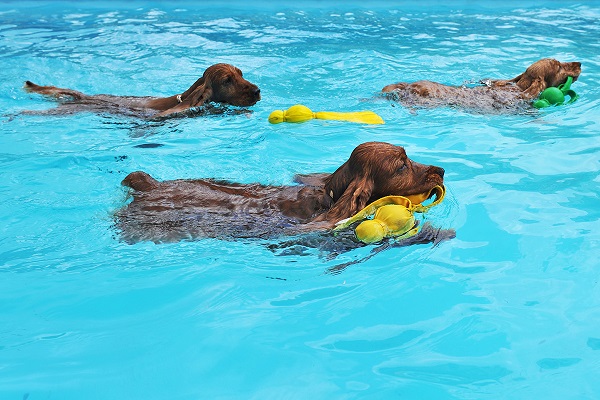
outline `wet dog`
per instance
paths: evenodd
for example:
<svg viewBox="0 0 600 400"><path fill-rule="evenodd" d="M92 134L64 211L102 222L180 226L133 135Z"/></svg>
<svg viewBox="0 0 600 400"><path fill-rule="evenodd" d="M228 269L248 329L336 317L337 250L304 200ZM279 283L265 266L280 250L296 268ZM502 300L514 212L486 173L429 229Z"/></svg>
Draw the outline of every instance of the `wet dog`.
<svg viewBox="0 0 600 400"><path fill-rule="evenodd" d="M62 101L58 107L50 110L39 112L29 112L37 114L69 114L86 111L90 112L122 114L146 118L162 118L176 115L213 103L227 104L237 106L251 106L260 100L260 89L254 84L244 79L241 70L229 64L215 64L206 69L202 77L184 92L168 97L143 97L104 95L87 95L71 89L65 89L52 86L40 86L26 80L24 90L52 97Z"/></svg>
<svg viewBox="0 0 600 400"><path fill-rule="evenodd" d="M388 195L411 195L427 193L435 186L443 184L444 170L439 167L417 163L408 158L403 147L381 142L367 142L356 147L347 161L331 174L300 175L296 177L297 185L281 186L271 186L259 184L243 184L205 179L158 181L145 172L137 171L126 176L122 184L132 189L133 201L116 213L116 225L123 240L129 243L142 241L167 242L211 237L224 239L243 238L259 238L266 239L330 229L339 221L351 216L371 202Z"/></svg>
<svg viewBox="0 0 600 400"><path fill-rule="evenodd" d="M542 59L529 66L525 72L510 80L481 80L482 85L473 87L459 86L449 86L429 81L419 81L412 83L402 82L385 86L382 90L389 98L395 100L408 107L422 107L426 108L439 107L455 107L471 111L483 113L512 113L530 109L531 100L535 99L545 88L564 84L570 75L575 82L581 73L581 62L560 62L554 59Z"/></svg>

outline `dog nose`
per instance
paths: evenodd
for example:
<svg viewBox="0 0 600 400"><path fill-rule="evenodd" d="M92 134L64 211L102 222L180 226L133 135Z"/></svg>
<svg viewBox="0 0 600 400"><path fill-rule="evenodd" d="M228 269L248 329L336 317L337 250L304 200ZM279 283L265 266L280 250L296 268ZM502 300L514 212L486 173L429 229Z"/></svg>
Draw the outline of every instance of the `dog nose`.
<svg viewBox="0 0 600 400"><path fill-rule="evenodd" d="M255 95L259 95L260 93L260 88L257 87L254 92Z"/></svg>
<svg viewBox="0 0 600 400"><path fill-rule="evenodd" d="M430 173L433 173L438 175L443 178L444 176L445 171L443 168L435 166L432 166L430 170Z"/></svg>

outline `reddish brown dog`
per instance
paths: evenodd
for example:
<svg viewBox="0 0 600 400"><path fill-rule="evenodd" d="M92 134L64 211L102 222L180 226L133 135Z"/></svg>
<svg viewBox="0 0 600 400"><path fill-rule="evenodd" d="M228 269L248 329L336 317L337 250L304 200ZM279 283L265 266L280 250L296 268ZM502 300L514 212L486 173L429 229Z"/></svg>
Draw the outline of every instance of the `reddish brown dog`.
<svg viewBox="0 0 600 400"><path fill-rule="evenodd" d="M208 179L157 181L145 172L133 172L123 180L122 184L133 189L133 201L117 213L117 226L124 240L130 243L147 240L158 242L165 242L206 237L229 238L270 238L315 230L331 229L337 221L351 216L371 202L388 195L408 195L424 193L443 183L444 170L439 167L420 164L409 159L403 147L381 142L367 142L356 147L347 161L332 174L316 174L297 177L295 186L269 186L258 184L239 184Z"/></svg>
<svg viewBox="0 0 600 400"><path fill-rule="evenodd" d="M260 88L243 78L241 70L229 64L215 64L206 69L202 77L195 82L191 87L182 93L168 97L144 97L101 95L87 95L74 90L59 88L52 86L39 86L29 81L25 82L24 90L66 100L57 107L45 114L69 114L83 111L106 112L154 118L167 117L199 107L211 102L227 104L238 106L251 106L260 100Z"/></svg>
<svg viewBox="0 0 600 400"><path fill-rule="evenodd" d="M560 62L554 59L542 59L529 66L525 72L510 80L483 80L484 85L469 88L443 85L439 83L428 81L419 81L412 83L398 83L385 86L381 92L390 93L392 98L407 106L435 107L444 106L451 106L483 112L514 112L521 108L526 108L530 100L535 99L545 88L564 84L570 75L575 82L581 73L581 62Z"/></svg>

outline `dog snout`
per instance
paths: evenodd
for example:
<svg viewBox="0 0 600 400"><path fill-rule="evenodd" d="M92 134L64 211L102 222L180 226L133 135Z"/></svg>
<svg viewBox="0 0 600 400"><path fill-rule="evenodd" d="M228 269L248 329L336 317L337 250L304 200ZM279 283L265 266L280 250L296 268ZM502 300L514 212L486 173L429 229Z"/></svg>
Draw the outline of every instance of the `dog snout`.
<svg viewBox="0 0 600 400"><path fill-rule="evenodd" d="M259 88L255 85L253 85L253 87L251 91L253 98L257 101L261 100L261 93L260 88Z"/></svg>
<svg viewBox="0 0 600 400"><path fill-rule="evenodd" d="M435 166L431 166L429 170L429 174L434 174L439 175L442 179L444 176L445 171L443 168Z"/></svg>

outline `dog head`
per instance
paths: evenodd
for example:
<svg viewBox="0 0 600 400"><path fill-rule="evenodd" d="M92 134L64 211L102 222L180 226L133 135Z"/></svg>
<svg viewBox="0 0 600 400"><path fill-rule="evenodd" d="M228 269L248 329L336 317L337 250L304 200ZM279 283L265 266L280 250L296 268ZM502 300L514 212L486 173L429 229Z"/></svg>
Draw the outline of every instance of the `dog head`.
<svg viewBox="0 0 600 400"><path fill-rule="evenodd" d="M197 81L185 92L181 96L182 104L185 103L190 107L198 107L209 101L239 106L252 106L261 99L260 89L255 85L243 78L242 71L236 67L228 64L215 64L206 69L202 77Z"/></svg>
<svg viewBox="0 0 600 400"><path fill-rule="evenodd" d="M554 59L542 59L529 66L524 73L513 79L517 86L525 93L527 97L532 98L537 97L539 93L548 87L555 87L565 83L570 75L575 82L581 73L581 62L560 62Z"/></svg>
<svg viewBox="0 0 600 400"><path fill-rule="evenodd" d="M443 184L444 170L439 167L420 164L408 158L403 147L381 142L367 142L356 147L347 161L325 180L325 193L333 199L334 203L330 210L320 218L334 222L353 215L370 203L380 198L390 195L400 195L405 196L426 193L436 186Z"/></svg>

